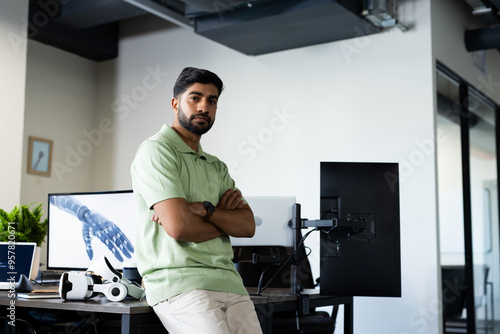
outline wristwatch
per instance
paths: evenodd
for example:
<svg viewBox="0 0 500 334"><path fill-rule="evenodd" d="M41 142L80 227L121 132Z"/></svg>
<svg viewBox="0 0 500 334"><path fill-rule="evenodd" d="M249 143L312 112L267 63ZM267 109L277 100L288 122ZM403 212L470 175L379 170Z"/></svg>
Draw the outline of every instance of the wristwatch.
<svg viewBox="0 0 500 334"><path fill-rule="evenodd" d="M215 211L215 207L212 203L208 201L204 201L203 204L204 208L207 210L207 214L205 215L204 220L208 220L211 218Z"/></svg>

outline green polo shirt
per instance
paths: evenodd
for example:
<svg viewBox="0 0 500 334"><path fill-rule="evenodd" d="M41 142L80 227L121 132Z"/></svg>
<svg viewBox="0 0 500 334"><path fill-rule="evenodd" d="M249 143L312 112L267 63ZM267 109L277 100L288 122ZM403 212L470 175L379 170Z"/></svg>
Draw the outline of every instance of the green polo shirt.
<svg viewBox="0 0 500 334"><path fill-rule="evenodd" d="M229 237L225 235L203 242L197 243L173 240L160 225L151 221L153 205L161 201L172 198L185 198L188 202L209 201L216 205L224 192L228 189L235 189L235 183L230 176L226 165L216 157L205 153L200 144L197 152L191 149L171 127L164 125L158 133L141 144L131 167L133 187L138 209L135 245L138 269L144 280L148 304L154 305L180 293L195 289L205 289L246 295L247 292L232 262L233 252Z"/></svg>

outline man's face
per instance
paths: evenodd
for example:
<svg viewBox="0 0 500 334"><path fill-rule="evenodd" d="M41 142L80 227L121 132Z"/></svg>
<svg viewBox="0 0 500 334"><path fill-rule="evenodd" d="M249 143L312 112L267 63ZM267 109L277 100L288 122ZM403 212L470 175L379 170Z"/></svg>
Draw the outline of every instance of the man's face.
<svg viewBox="0 0 500 334"><path fill-rule="evenodd" d="M209 131L215 120L218 98L218 90L214 84L207 84L195 83L188 88L177 100L174 104L174 110L176 107L179 122L185 129L194 134L201 135Z"/></svg>

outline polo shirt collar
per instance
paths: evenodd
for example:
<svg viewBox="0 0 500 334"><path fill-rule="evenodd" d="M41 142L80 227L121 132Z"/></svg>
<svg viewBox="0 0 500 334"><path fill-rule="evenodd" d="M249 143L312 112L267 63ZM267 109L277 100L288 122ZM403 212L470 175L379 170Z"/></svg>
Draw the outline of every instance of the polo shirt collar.
<svg viewBox="0 0 500 334"><path fill-rule="evenodd" d="M185 143L175 130L174 130L168 125L164 124L160 130L160 134L169 142L181 153L186 153L195 154L199 157L204 157L209 163L216 161L217 159L211 155L203 151L201 143L198 144L198 151L195 151Z"/></svg>

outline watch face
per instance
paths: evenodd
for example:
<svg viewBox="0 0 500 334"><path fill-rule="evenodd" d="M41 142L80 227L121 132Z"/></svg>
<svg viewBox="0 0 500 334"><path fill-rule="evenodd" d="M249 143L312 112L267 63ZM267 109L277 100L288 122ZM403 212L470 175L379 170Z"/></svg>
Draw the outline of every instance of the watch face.
<svg viewBox="0 0 500 334"><path fill-rule="evenodd" d="M214 205L210 202L206 201L202 203L208 212L212 212L212 214L215 210L215 209Z"/></svg>

